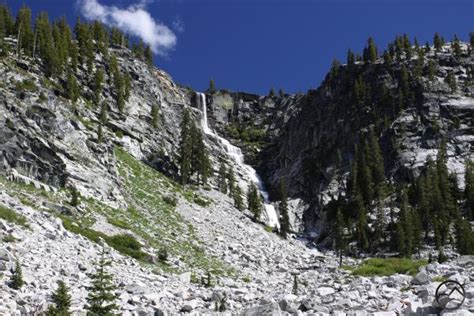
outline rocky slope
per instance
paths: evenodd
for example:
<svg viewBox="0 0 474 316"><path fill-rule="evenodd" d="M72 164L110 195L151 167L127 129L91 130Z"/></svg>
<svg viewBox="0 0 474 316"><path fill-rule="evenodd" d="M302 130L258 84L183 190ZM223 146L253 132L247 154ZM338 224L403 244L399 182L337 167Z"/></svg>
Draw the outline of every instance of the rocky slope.
<svg viewBox="0 0 474 316"><path fill-rule="evenodd" d="M447 43L438 53L432 46L421 62L415 53L409 60L404 59L387 63L381 57L374 63L358 62L353 65L339 65L330 71L320 87L303 95L261 97L222 91L216 94L212 100L211 113L214 117L216 126L226 123L246 129L252 128L263 131L259 146L244 140L241 133L229 133L229 129L221 128L222 132L236 139L247 151L250 163L258 167L275 200L279 200L278 191L280 179L286 179L293 211L292 224L293 231L323 234L328 227L323 210L331 195L336 195L344 189L337 184L336 178L347 176L354 153L354 144L358 144L361 134L373 127L380 139L388 178L394 181L408 180L419 174L429 157L435 158L442 138L447 140L448 168L458 176L458 182L463 186L464 165L467 159L474 159L473 119L474 115L474 89L472 83L473 54L468 44L460 44L462 54L454 55L452 43ZM456 91L452 91L447 78L450 73L454 75L457 86ZM356 85L362 83L363 96L356 96ZM340 169L336 165L338 150L342 158Z"/></svg>
<svg viewBox="0 0 474 316"><path fill-rule="evenodd" d="M194 120L199 121L201 114L194 92L179 88L168 75L134 58L128 50L111 49L117 56L121 71L132 77L131 95L122 114L117 108L109 65L100 54L96 55L94 67L104 66L106 77L102 97L107 105L107 119L99 138L101 109L90 101L92 94L90 76L82 66L76 74L82 97L74 104L65 97L65 77L49 79L44 76L37 60L10 56L0 60L0 73L5 80L0 84L0 149L2 161L0 168L0 207L25 217L26 226L0 219L0 314L13 315L33 314L47 308L57 280L64 280L71 287L74 313L83 315L87 287L100 250L105 245L114 261L111 270L118 288L120 309L122 314L153 315L188 313L211 314L225 295L228 313L248 315L347 312L362 314L366 311L386 315L435 309L433 293L441 277L451 277L466 283L468 298L461 312L468 314L473 310L474 260L469 257L461 257L442 265L430 264L414 279L403 274L386 277L356 277L346 270L338 268L338 259L330 252L322 255L310 241L293 237L286 241L251 220L249 212L239 212L228 197L218 192L213 177L208 187L182 187L175 182L178 172L176 155L179 142L179 122L184 108L191 108ZM317 214L317 203L311 198L326 190L330 181L321 176L307 178L304 166L318 157L329 157L340 139L346 156L350 156L350 145L356 137L349 129L359 130L369 124L369 114L360 118L349 112L340 123L347 128L335 128L339 121L325 115L340 113L346 104L337 99L339 84L332 81L334 91L329 92L327 85L307 95L268 97L222 92L211 95L208 109L213 127L223 135L239 138L248 155L248 160L264 171L269 184L274 188L278 177L291 175L292 206L306 214ZM448 95L441 106L423 102L420 106L428 125L430 113L450 126L451 110L456 110L460 126L450 136L450 145L459 144L452 161L460 161L471 154L472 103L469 90L461 95ZM17 259L22 265L26 285L19 290L8 288L9 271ZM223 145L209 137L206 142L215 166L220 159L233 164ZM140 243L140 253L131 253L118 246L113 236L130 235ZM414 121L407 108L399 117L392 117L390 128L383 133L398 135L397 123ZM316 222L296 213L293 222L296 231L313 230ZM357 66L358 70L382 77L388 75L374 65L375 70ZM159 125L153 128L151 110L156 104L159 108ZM433 135L427 133L422 143L435 148ZM70 200L73 187L81 196L77 206ZM407 150L401 161L413 162L408 153L422 151ZM406 123L405 128L416 130L424 125ZM331 160L321 159L322 167L331 169ZM211 275L211 288L200 281ZM237 165L233 165L239 178L245 173ZM361 261L345 258L345 264L354 265ZM408 149L412 142L418 144L414 136L405 142ZM292 291L295 274L300 286ZM167 260L159 258L165 249L168 254ZM445 84L440 81L436 89L446 89ZM427 91L426 100L434 100Z"/></svg>

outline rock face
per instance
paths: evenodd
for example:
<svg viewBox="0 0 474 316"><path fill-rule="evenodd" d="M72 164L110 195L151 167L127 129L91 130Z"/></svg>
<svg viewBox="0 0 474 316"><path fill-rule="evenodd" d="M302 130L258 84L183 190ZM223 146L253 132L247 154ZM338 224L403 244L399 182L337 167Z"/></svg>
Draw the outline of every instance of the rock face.
<svg viewBox="0 0 474 316"><path fill-rule="evenodd" d="M419 174L429 157L435 158L442 138L447 141L448 168L457 175L459 184L463 185L464 162L468 159L474 159L474 132L473 128L474 106L474 88L470 80L474 59L466 44L462 45L463 53L456 58L449 43L439 52L430 51L425 57L421 67L417 57L387 64L380 60L375 63L359 63L350 66L344 65L330 73L319 88L302 95L275 97L259 97L236 93L219 92L213 99L210 116L214 115L216 126L230 138L236 137L248 154L250 162L258 168L274 198L278 199L279 182L282 177L286 180L290 198L295 200L301 205L295 213L294 230L308 233L315 232L323 234L327 227L322 209L325 204L343 190L335 179L347 176L354 153L354 148L363 133L373 127L380 138L387 176L396 180L408 179ZM257 149L253 148L251 142L242 141L242 136L222 127L223 122L244 129L249 127L262 130L264 134ZM355 94L356 81L364 82L366 91L362 97ZM457 83L456 91L451 90L446 78L449 73L453 73ZM335 166L339 151L341 158L340 167ZM433 77L428 76L430 63L434 71ZM408 91L406 97L399 97L402 89ZM401 75L406 69L406 88ZM221 114L228 110L228 117ZM400 99L405 101L399 105Z"/></svg>
<svg viewBox="0 0 474 316"><path fill-rule="evenodd" d="M107 119L103 119L103 110L91 101L90 75L80 66L77 75L82 97L74 104L65 99L64 78L46 79L35 60L10 57L0 60L0 73L4 79L0 88L0 206L24 217L27 227L9 217L0 221L0 315L31 315L47 309L57 280L64 280L71 288L74 315L83 315L90 277L102 246L106 248L113 263L111 269L116 284L120 311L123 315L213 314L217 305L228 313L246 315L329 314L418 314L438 309L433 304L433 294L438 284L434 277L452 277L465 283L468 299L463 307L466 312L473 312L473 258L463 257L442 265L434 264L419 272L413 282L410 276L357 277L338 267L339 258L332 253L322 254L311 241L294 237L283 239L253 221L248 211L239 212L229 197L217 191L214 176L207 187L183 188L172 181L178 174L179 121L184 108L191 108L196 121L201 115L194 92L179 88L167 74L133 58L130 51L110 50L118 56L121 71L133 77L130 97L122 113L117 109L111 75L106 62L97 54L95 67L102 66L107 70L101 101L107 106ZM397 85L398 64L394 64L393 72L379 64L341 67L338 75L327 79L320 89L305 94L262 97L244 93L217 92L209 96L208 114L213 128L243 148L248 162L260 168L274 196L280 176L285 177L290 188L290 220L293 231L323 231L325 223L319 211L329 191L339 190L335 183L334 152L340 148L346 168L359 132L371 125L374 108L388 116L388 127L383 131L384 153L389 158L388 172L399 178L415 171L425 155L434 151L441 134L448 138L450 161L454 171L472 152L472 86L451 95L442 79L447 70L455 70L459 82L463 81L465 68L472 63L472 56L452 60L448 53L432 56L439 65L435 82L419 90L412 104L395 114L374 104L352 105L349 81L357 75L369 78L374 85L383 83L391 92ZM135 238L143 251L137 259L109 241L118 235ZM25 284L19 291L8 286L12 268L18 259L22 267ZM213 139L205 139L213 162L229 158L222 146ZM152 106L159 107L159 125L153 128L151 113ZM81 203L72 203L68 188L79 190ZM345 264L354 265L361 261L344 257ZM436 122L439 130L435 133L430 130ZM236 169L238 179L244 173Z"/></svg>

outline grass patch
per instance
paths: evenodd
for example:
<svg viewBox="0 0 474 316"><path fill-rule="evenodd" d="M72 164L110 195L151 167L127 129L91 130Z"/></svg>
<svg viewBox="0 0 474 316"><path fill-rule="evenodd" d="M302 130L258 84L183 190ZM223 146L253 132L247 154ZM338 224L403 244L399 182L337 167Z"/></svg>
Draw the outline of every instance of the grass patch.
<svg viewBox="0 0 474 316"><path fill-rule="evenodd" d="M4 236L2 240L4 241L2 242L8 243L17 241L16 240L16 238L11 235L8 235Z"/></svg>
<svg viewBox="0 0 474 316"><path fill-rule="evenodd" d="M0 217L8 222L20 225L21 226L28 227L27 223L27 219L22 215L2 205L0 205Z"/></svg>
<svg viewBox="0 0 474 316"><path fill-rule="evenodd" d="M102 233L86 227L83 227L67 218L63 217L62 216L64 228L73 233L81 235L94 242L98 243L102 239L111 247L123 254L134 258L138 260L144 259L145 255L141 250L141 245L133 236L124 234L116 235L112 236L108 236Z"/></svg>
<svg viewBox="0 0 474 316"><path fill-rule="evenodd" d="M433 277L432 281L435 282L443 282L448 280L448 278L444 276L439 276L441 275Z"/></svg>
<svg viewBox="0 0 474 316"><path fill-rule="evenodd" d="M427 264L427 260L412 260L404 258L390 258L386 259L378 258L370 258L372 259L365 260L360 266L356 267L352 270L353 275L360 276L388 276L396 274L402 274L415 275L418 271L420 267Z"/></svg>
<svg viewBox="0 0 474 316"><path fill-rule="evenodd" d="M130 225L126 222L120 219L114 218L109 217L108 219L107 217L107 221L111 224L117 227L124 229L130 229Z"/></svg>

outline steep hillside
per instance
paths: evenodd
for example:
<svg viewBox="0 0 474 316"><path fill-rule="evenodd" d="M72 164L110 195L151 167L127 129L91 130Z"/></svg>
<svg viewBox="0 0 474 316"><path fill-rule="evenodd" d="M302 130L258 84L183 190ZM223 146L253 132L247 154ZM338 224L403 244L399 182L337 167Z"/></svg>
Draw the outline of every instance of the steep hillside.
<svg viewBox="0 0 474 316"><path fill-rule="evenodd" d="M464 162L473 158L473 57L470 45L461 43L430 48L414 48L412 57L406 58L411 46L382 60L376 56L352 59L346 66L335 63L322 86L305 94L259 96L241 92L209 91L205 94L178 86L169 75L153 66L151 49L139 43L125 43L125 35L116 29L109 30L99 22L77 23L74 36L64 20L50 24L46 15L40 14L32 30L27 7L21 8L16 24L4 5L0 5L0 158L0 315L40 315L56 304L57 281L65 281L72 299L70 310L73 315L84 315L90 308L94 273L101 272L101 263L107 261L118 314L131 315L221 314L260 315L366 313L389 315L449 312L432 299L439 282L448 277L465 284L467 301L460 311L466 315L474 311L474 259L468 255L474 250L474 238L468 219L472 219L474 168ZM361 260L375 254L398 258ZM435 160L424 166L428 155ZM32 43L34 33L41 35Z"/></svg>

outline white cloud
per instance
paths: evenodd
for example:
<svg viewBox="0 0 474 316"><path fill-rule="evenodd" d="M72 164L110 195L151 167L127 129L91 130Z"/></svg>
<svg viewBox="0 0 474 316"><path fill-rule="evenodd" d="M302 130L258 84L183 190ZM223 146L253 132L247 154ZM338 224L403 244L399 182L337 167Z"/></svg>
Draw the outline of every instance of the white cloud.
<svg viewBox="0 0 474 316"><path fill-rule="evenodd" d="M150 46L153 52L160 55L166 55L168 51L175 47L177 40L176 36L170 28L156 20L151 16L149 12L145 10L146 4L150 1L142 1L137 4L124 9L119 8L115 6L109 6L100 4L97 0L77 0L82 14L88 19L93 20L98 20L110 26L115 26L132 35L139 37Z"/></svg>

